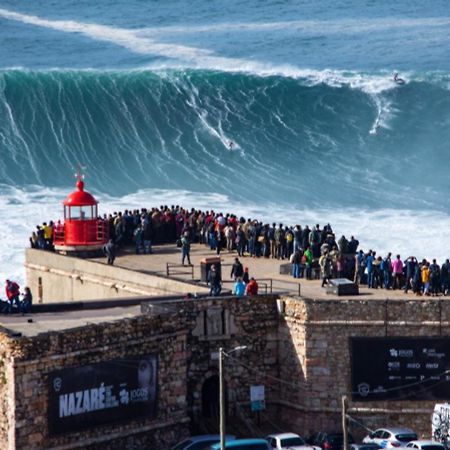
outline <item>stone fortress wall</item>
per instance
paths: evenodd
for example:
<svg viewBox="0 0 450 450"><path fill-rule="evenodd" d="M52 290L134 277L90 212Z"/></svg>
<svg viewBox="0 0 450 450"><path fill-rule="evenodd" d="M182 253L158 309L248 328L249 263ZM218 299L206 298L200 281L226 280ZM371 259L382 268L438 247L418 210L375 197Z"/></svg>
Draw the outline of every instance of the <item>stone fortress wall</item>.
<svg viewBox="0 0 450 450"><path fill-rule="evenodd" d="M286 297L281 300L284 312L279 327L279 356L280 378L296 380L307 388L295 390L286 385L281 396L282 409L280 413L284 419L295 423L298 429L306 434L320 430L339 429L341 425L341 395L347 395L349 399L350 415L370 429L389 425L408 426L429 439L431 431L431 415L436 401L389 400L364 402L351 401L351 337L450 337L450 301L437 299L391 300L387 301L375 300L342 299L321 301ZM353 427L357 437L367 433L360 427Z"/></svg>
<svg viewBox="0 0 450 450"><path fill-rule="evenodd" d="M213 357L220 346L228 347L244 342L254 351L245 361L263 373L277 375L277 324L276 303L272 297L258 299L257 303L250 300L220 299L174 302L132 318L98 324L92 324L69 330L41 333L35 336L16 336L6 331L0 334L0 352L2 364L0 368L0 448L7 450L15 449L136 448L150 448L154 450L165 450L187 434L191 417L201 414L202 404L201 394L202 384L208 377L218 374L218 361ZM50 374L61 369L75 368L106 361L121 360L151 353L158 355L157 417L153 419L140 419L93 427L84 431L51 436L49 430L49 391L51 387ZM229 408L231 413L234 402L246 399L251 381L251 372L239 370L227 372L226 378L229 395ZM260 318L254 325L253 318Z"/></svg>
<svg viewBox="0 0 450 450"><path fill-rule="evenodd" d="M227 412L231 416L241 413L253 417L248 405L250 385L264 385L266 389L266 408L264 416L274 421L280 419L294 431L304 435L317 431L339 429L341 421L341 395L350 397L350 415L369 428L387 425L404 425L429 438L434 401L382 401L356 402L351 400L351 337L449 337L450 301L439 299L384 300L353 298L310 299L305 297L268 295L251 298L225 297L159 301L156 307L150 297L143 297L142 315L91 324L86 310L86 326L58 331L43 331L27 337L4 329L0 334L0 449L140 448L146 446L154 450L165 450L182 437L188 435L191 424L201 421L205 411L206 388L218 375L217 350L222 346L226 351L245 344L247 349L226 359ZM92 427L81 432L53 435L49 433L49 394L51 373L63 369L77 368L96 363L151 354L159 355L157 417L126 420L117 423ZM107 299L136 295L165 295L186 291L194 292L194 287L180 281L49 253L27 250L27 277L34 292L39 292L39 283L43 284L45 303L60 299L81 300L88 298ZM352 428L356 435L360 435L362 429Z"/></svg>

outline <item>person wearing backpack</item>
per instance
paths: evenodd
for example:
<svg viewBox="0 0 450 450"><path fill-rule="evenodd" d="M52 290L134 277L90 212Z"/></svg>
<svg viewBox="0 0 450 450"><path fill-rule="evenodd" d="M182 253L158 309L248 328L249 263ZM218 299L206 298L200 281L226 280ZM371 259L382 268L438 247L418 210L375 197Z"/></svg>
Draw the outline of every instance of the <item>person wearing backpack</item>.
<svg viewBox="0 0 450 450"><path fill-rule="evenodd" d="M293 245L294 237L293 232L291 228L287 228L286 231L285 235L286 245L286 258L290 258L293 252L294 244Z"/></svg>

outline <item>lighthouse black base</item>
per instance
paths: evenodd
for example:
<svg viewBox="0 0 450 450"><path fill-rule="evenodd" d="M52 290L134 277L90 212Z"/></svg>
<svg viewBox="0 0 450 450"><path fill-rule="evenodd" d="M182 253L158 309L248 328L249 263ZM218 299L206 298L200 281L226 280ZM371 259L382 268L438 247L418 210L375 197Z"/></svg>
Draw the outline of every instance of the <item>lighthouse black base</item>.
<svg viewBox="0 0 450 450"><path fill-rule="evenodd" d="M95 245L77 246L55 245L54 247L56 252L63 255L69 256L73 256L81 258L89 258L102 256L104 255L103 248L104 244L97 244Z"/></svg>

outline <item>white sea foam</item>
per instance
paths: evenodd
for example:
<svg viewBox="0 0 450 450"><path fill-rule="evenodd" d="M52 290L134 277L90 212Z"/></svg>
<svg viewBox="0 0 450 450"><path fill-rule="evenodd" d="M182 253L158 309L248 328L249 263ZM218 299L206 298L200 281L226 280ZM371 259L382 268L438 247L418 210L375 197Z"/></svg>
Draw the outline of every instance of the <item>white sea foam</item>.
<svg viewBox="0 0 450 450"><path fill-rule="evenodd" d="M289 64L277 65L247 59L225 57L217 55L211 50L178 44L158 42L139 30L134 30L90 23L84 23L71 20L49 20L0 8L0 17L10 20L69 33L81 34L95 40L111 43L125 48L134 53L165 57L171 61L156 64L148 67L153 69L184 68L192 68L251 73L263 76L279 75L288 77L305 79L312 85L322 83L337 87L347 85L355 89L359 89L369 94L377 94L397 87L389 73L381 73L377 75L370 75L349 71L303 69ZM281 26L281 23L277 23L273 26Z"/></svg>
<svg viewBox="0 0 450 450"><path fill-rule="evenodd" d="M400 29L414 28L421 27L429 29L440 27L448 27L450 24L450 18L446 17L440 18L433 17L416 19L408 18L384 18L370 19L369 18L326 20L301 20L285 21L263 22L223 22L214 24L202 25L154 27L146 28L140 31L151 35L162 34L190 34L238 31L283 31L288 29L291 31L301 31L308 32L320 35L339 34L351 34Z"/></svg>
<svg viewBox="0 0 450 450"><path fill-rule="evenodd" d="M338 237L344 233L348 238L352 234L359 239L364 250L372 249L383 255L389 251L400 254L404 257L414 255L419 258L436 258L441 262L448 257L448 230L450 226L450 215L435 211L390 210L328 209L305 209L297 208L292 205L270 204L259 205L237 202L222 194L190 192L183 190L155 190L143 190L118 198L97 194L101 213L108 213L125 209L177 204L185 206L234 213L240 216L258 218L266 223L274 221L292 225L299 224L331 223ZM2 211L2 226L0 230L0 280L7 278L17 279L22 285L25 281L24 260L24 248L29 245L28 239L35 225L51 219L59 219L62 215L62 201L71 189L54 189L31 186L23 189L17 189L1 186L2 194L0 198L0 211Z"/></svg>

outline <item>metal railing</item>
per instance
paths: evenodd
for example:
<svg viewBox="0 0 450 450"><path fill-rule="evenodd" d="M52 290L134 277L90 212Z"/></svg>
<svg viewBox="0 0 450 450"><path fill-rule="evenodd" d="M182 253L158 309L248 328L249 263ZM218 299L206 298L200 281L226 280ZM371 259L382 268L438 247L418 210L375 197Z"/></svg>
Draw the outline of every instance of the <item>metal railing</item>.
<svg viewBox="0 0 450 450"><path fill-rule="evenodd" d="M172 275L190 275L193 280L194 278L194 265L186 265L174 263L167 262L166 265L166 274L168 278Z"/></svg>
<svg viewBox="0 0 450 450"><path fill-rule="evenodd" d="M107 241L109 233L108 223L103 220L97 220L81 221L82 220L76 222L77 231L76 238L81 241L75 243L91 244L102 243ZM73 233L66 233L66 229L67 223L55 226L53 240L54 244L59 245L72 245ZM70 241L66 243L66 237Z"/></svg>
<svg viewBox="0 0 450 450"><path fill-rule="evenodd" d="M268 294L283 292L290 292L294 291L296 294L297 292L300 297L301 293L301 284L296 282L285 280L281 280L270 278L256 278L259 288L258 293L267 295ZM222 284L233 284L236 282L233 280L222 280ZM289 285L293 287L287 288L282 285Z"/></svg>

